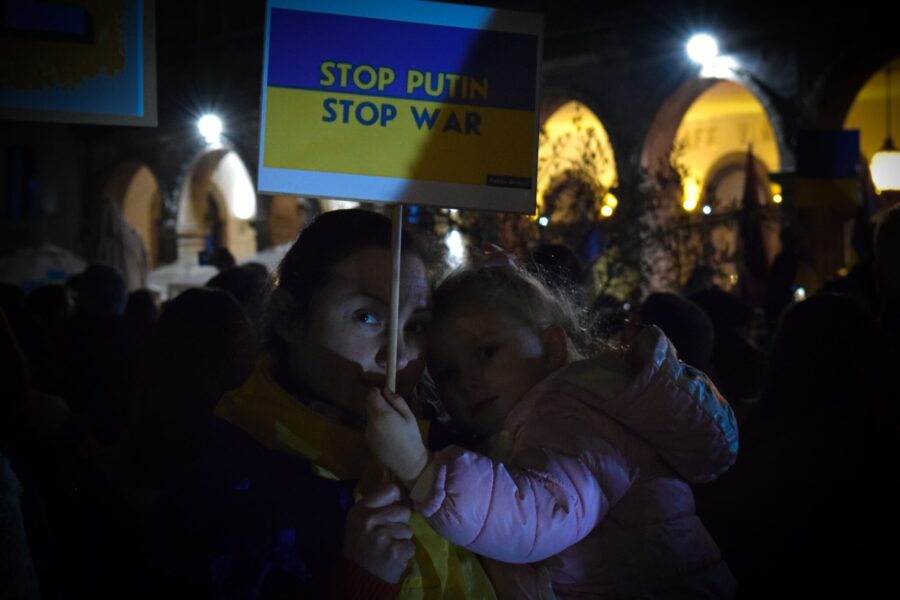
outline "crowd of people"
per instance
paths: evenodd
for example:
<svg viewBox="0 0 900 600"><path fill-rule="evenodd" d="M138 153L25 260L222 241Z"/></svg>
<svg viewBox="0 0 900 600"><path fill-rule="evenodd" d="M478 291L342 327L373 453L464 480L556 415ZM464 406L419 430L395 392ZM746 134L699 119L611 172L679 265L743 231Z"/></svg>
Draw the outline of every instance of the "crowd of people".
<svg viewBox="0 0 900 600"><path fill-rule="evenodd" d="M564 246L543 246L527 257L515 257L496 247L471 253L469 263L448 273L427 236L406 231L402 239L396 386L387 387L392 223L376 210L327 211L303 229L274 274L258 264L227 264L203 287L186 290L162 304L148 289L130 293L117 270L97 263L62 284L25 291L11 284L0 285L0 350L4 364L0 412L0 587L9 598L154 597L312 598L750 598L827 593L861 596L889 582L897 533L898 384L892 370L900 357L900 208L894 208L877 225L872 253L845 276L798 303L776 286L792 285L791 277L772 279L764 307L714 286L683 293L657 290L629 309L610 297L586 298L582 268Z"/></svg>

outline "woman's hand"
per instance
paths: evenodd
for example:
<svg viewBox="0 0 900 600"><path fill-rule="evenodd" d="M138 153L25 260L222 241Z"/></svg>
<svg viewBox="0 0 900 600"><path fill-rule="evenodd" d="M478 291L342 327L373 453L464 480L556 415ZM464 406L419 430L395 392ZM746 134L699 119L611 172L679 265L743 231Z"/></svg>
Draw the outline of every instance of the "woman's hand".
<svg viewBox="0 0 900 600"><path fill-rule="evenodd" d="M416 419L406 402L402 397L385 388L371 390L367 398L367 409L368 419L366 429L366 437L371 451L382 464L398 476L407 486L411 486L423 471L429 462L429 454L422 439Z"/></svg>
<svg viewBox="0 0 900 600"><path fill-rule="evenodd" d="M412 541L412 531L408 525L411 514L410 509L400 504L401 492L397 484L385 484L365 496L351 508L348 514L343 545L343 555L370 573L390 583L399 583L409 561L415 555L415 547Z"/></svg>

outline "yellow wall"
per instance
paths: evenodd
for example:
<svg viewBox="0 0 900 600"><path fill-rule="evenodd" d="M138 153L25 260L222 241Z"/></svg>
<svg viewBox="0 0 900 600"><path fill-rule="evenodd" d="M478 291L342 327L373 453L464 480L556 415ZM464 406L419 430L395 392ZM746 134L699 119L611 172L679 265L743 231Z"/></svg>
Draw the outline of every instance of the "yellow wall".
<svg viewBox="0 0 900 600"><path fill-rule="evenodd" d="M843 125L845 129L860 129L860 144L862 153L868 162L872 156L884 143L886 135L886 86L885 69L881 68L866 82L859 92L846 117ZM900 147L900 57L891 62L891 93L892 135L895 145Z"/></svg>
<svg viewBox="0 0 900 600"><path fill-rule="evenodd" d="M126 221L140 235L152 265L158 264L159 250L158 229L158 221L161 215L161 200L159 187L155 176L147 166L134 163L125 163L118 168L107 182L104 192L104 197L116 203Z"/></svg>
<svg viewBox="0 0 900 600"><path fill-rule="evenodd" d="M296 238L306 221L306 211L297 197L284 195L274 195L271 199L271 205L268 219L270 239L273 246L291 242Z"/></svg>
<svg viewBox="0 0 900 600"><path fill-rule="evenodd" d="M202 250L210 227L205 221L207 206L207 196L211 195L216 201L223 224L223 243L239 262L257 252L256 233L250 222L256 212L256 194L253 184L241 159L235 152L224 149L214 149L197 159L180 193L177 228L179 249L179 261L195 265L198 250ZM239 217L235 215L245 213L249 216Z"/></svg>
<svg viewBox="0 0 900 600"><path fill-rule="evenodd" d="M697 181L701 190L710 175L710 169L722 158L733 153L746 153L749 144L753 144L753 153L765 166L770 173L780 171L780 161L774 133L762 106L756 98L741 85L728 81L722 81L713 86L698 97L685 115L676 134L676 147L684 147L683 154L677 159Z"/></svg>
<svg viewBox="0 0 900 600"><path fill-rule="evenodd" d="M155 266L158 262L159 250L158 246L157 223L161 215L160 192L156 179L148 167L142 166L134 176L122 204L122 208L126 221L138 232L144 243L151 260L151 264Z"/></svg>
<svg viewBox="0 0 900 600"><path fill-rule="evenodd" d="M617 173L614 152L605 129L595 114L585 105L576 101L569 101L561 106L545 121L539 149L537 188L538 207L540 207L548 185L553 178L568 169L578 167L586 151L596 150L593 164L588 166L586 170L592 171L601 187L608 190L617 184Z"/></svg>

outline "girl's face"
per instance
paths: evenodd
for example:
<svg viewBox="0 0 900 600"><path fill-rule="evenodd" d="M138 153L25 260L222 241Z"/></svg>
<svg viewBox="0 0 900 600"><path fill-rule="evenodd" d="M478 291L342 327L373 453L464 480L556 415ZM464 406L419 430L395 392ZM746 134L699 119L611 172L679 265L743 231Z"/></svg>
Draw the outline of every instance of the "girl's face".
<svg viewBox="0 0 900 600"><path fill-rule="evenodd" d="M391 252L386 249L373 247L361 250L334 264L329 280L312 294L307 317L297 329L297 334L289 341L289 361L292 375L327 400L360 416L365 416L365 397L371 387L385 386L389 335L388 322L391 274ZM424 263L418 257L403 255L401 264L397 362L397 392L403 395L409 394L420 378L424 369L425 331L431 320L430 292Z"/></svg>
<svg viewBox="0 0 900 600"><path fill-rule="evenodd" d="M500 431L508 414L533 386L550 374L541 334L521 320L498 310L486 308L467 313L457 313L446 315L436 320L429 335L429 370L438 388L441 399L452 418L463 427L482 436L488 436Z"/></svg>

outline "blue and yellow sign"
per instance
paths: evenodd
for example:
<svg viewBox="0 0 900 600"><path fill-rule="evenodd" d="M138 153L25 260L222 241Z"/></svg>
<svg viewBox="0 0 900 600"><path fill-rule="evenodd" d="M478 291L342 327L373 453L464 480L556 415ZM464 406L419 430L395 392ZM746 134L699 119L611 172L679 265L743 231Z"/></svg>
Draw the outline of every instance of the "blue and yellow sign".
<svg viewBox="0 0 900 600"><path fill-rule="evenodd" d="M154 25L155 5L154 0L74 0L66 2L45 2L37 0L6 1L0 11L0 119L9 119L100 124L153 126L157 124Z"/></svg>
<svg viewBox="0 0 900 600"><path fill-rule="evenodd" d="M386 3L270 0L268 9L261 132L259 190L264 192L526 212L534 211L534 176L537 148L537 77L542 23L541 16L467 6L405 0Z"/></svg>

